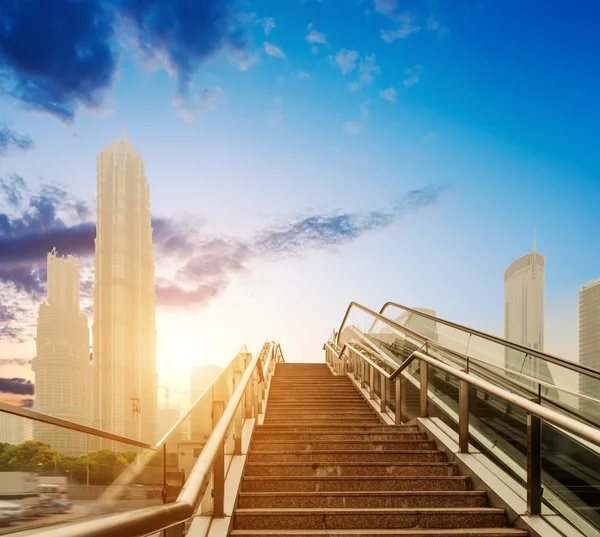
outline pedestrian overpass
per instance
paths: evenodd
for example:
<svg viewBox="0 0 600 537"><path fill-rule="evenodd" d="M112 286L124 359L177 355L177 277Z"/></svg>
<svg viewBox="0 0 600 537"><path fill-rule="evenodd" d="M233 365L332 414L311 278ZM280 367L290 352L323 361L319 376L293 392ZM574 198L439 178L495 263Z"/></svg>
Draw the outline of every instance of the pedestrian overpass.
<svg viewBox="0 0 600 537"><path fill-rule="evenodd" d="M97 436L137 451L137 457L87 508L68 518L52 520L53 524L11 525L0 529L0 533L46 537L139 537L150 535L173 537L376 535L444 537L600 536L600 372L511 342L396 303L387 303L379 312L351 302L340 325L315 353L314 363L287 363L279 343L269 341L253 356L244 347L156 446L149 446L31 411L0 406L0 411ZM138 509L130 498L136 479L152 465L159 468L161 495ZM179 440L181 427L191 428L191 440Z"/></svg>

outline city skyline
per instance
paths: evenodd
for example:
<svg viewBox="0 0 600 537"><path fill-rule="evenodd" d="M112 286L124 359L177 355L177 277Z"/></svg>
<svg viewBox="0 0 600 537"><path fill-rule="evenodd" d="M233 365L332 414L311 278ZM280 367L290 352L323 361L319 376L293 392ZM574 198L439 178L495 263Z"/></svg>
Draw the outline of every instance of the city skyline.
<svg viewBox="0 0 600 537"><path fill-rule="evenodd" d="M178 2L172 12L192 31L172 34L166 42L154 25L145 33L133 13L111 15L129 17L129 25L118 25L92 1L82 13L82 28L97 15L106 17L107 35L91 23L84 35L61 35L61 74L54 72L43 47L36 73L42 93L28 93L20 48L1 48L0 66L12 84L0 89L0 203L0 319L0 378L33 380L29 362L35 353L35 313L45 285L43 263L52 246L78 256L82 264L82 310L92 318L91 287L95 210L96 156L126 125L144 162L152 187L152 213L155 232L157 359L159 383L188 390L186 374L193 366L211 362L222 367L244 342L253 349L273 335L296 354L289 359L308 361L320 356L324 325L333 329L347 303L354 299L376 308L389 299L434 309L440 317L503 335L503 273L508 264L529 249L534 224L538 230L538 246L547 258L545 285L545 351L578 361L578 294L582 285L600 276L600 253L592 246L600 220L595 201L600 193L597 159L591 145L600 113L593 91L598 76L588 42L596 33L589 16L556 4L545 7L518 4L511 13L490 2L456 6L412 5L370 1L347 5L309 0L284 6L266 1L233 8L234 21L223 15L223 31L205 48L188 36L205 35L202 17L195 11L184 19ZM72 16L67 6L45 14L51 27ZM32 387L18 380L12 402L30 399ZM98 52L87 64L67 52L88 47ZM36 15L16 8L9 8L22 29ZM510 27L512 39L505 43L505 29ZM246 37L233 47L233 36Z"/></svg>

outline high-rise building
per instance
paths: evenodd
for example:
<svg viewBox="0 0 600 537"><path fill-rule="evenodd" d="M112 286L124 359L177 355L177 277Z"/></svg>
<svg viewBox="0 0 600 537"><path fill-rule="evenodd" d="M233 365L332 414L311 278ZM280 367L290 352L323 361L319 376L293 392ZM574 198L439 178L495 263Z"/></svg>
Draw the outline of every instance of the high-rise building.
<svg viewBox="0 0 600 537"><path fill-rule="evenodd" d="M544 273L545 257L536 250L535 236L533 251L515 260L504 272L505 292L504 310L505 339L523 346L542 351L544 346ZM505 365L507 369L547 382L552 382L552 377L546 362L512 349L507 349L505 353ZM521 377L520 382L529 386L534 386L528 383Z"/></svg>
<svg viewBox="0 0 600 537"><path fill-rule="evenodd" d="M15 415L4 412L0 412L0 443L6 443L14 445L18 445L25 441L25 427L26 423L31 421Z"/></svg>
<svg viewBox="0 0 600 537"><path fill-rule="evenodd" d="M600 278L581 287L579 295L579 360L581 365L600 370ZM580 377L579 382L580 393L600 400L600 382L588 377ZM581 399L580 404L581 410L587 415L600 420L600 405L591 401Z"/></svg>
<svg viewBox="0 0 600 537"><path fill-rule="evenodd" d="M93 352L95 391L94 414L96 422L103 430L152 443L157 440L157 392L154 264L149 187L140 154L126 137L124 129L122 137L101 150L97 158L97 213L94 298Z"/></svg>
<svg viewBox="0 0 600 537"><path fill-rule="evenodd" d="M79 310L80 265L72 255L61 259L54 249L47 257L47 299L39 306L36 343L36 355L32 361L32 369L35 375L35 394L34 409L38 411L88 426L92 424L92 367L89 357L89 332L87 316ZM63 454L76 456L86 452L86 435L55 426L34 422L33 427L33 439L46 442Z"/></svg>

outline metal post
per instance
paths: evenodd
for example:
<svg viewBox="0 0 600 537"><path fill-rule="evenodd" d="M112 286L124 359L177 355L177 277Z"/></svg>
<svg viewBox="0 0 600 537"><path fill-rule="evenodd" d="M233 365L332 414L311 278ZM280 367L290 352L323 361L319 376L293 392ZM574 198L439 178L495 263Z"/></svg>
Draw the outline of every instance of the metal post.
<svg viewBox="0 0 600 537"><path fill-rule="evenodd" d="M242 410L242 403L237 408L234 420L234 455L242 455L242 418L241 414ZM239 386L242 376L242 372L237 369L234 373L234 390Z"/></svg>
<svg viewBox="0 0 600 537"><path fill-rule="evenodd" d="M89 434L87 434L86 437L86 454L87 452L86 461L86 484L89 488L90 482L90 475L89 454Z"/></svg>
<svg viewBox="0 0 600 537"><path fill-rule="evenodd" d="M369 386L370 392L369 390L370 395L369 396L370 400L374 400L374 369L373 367L369 365L369 380L370 384Z"/></svg>
<svg viewBox="0 0 600 537"><path fill-rule="evenodd" d="M366 362L363 360L361 360L361 369L360 376L361 384L361 388L365 389L366 369Z"/></svg>
<svg viewBox="0 0 600 537"><path fill-rule="evenodd" d="M259 392L260 390L258 378L258 371L255 369L253 373L253 395L254 417L257 421L259 418L261 404L260 406ZM259 365L257 363L257 368ZM258 424L258 421L255 423Z"/></svg>
<svg viewBox="0 0 600 537"><path fill-rule="evenodd" d="M401 394L401 390L402 380L400 374L395 380L395 403L396 407L395 410L395 425L401 425L402 421L402 414L401 401L402 403Z"/></svg>
<svg viewBox="0 0 600 537"><path fill-rule="evenodd" d="M245 419L252 419L252 381L249 381L246 387L245 392L244 411L245 409L244 416ZM245 372L249 364L249 359L246 353L244 361L244 370Z"/></svg>
<svg viewBox="0 0 600 537"><path fill-rule="evenodd" d="M380 382L380 408L381 412L385 412L386 410L387 392L387 379L383 373L381 373Z"/></svg>
<svg viewBox="0 0 600 537"><path fill-rule="evenodd" d="M163 446L163 451L162 455L163 461L163 489L162 491L163 503L167 503L167 484L168 486L167 479L167 441Z"/></svg>
<svg viewBox="0 0 600 537"><path fill-rule="evenodd" d="M527 465L527 512L531 515L541 515L541 510L542 489L541 478L541 418L528 414L527 418L528 436Z"/></svg>
<svg viewBox="0 0 600 537"><path fill-rule="evenodd" d="M461 379L459 382L459 451L462 453L468 453L469 433L469 386L467 382Z"/></svg>
<svg viewBox="0 0 600 537"><path fill-rule="evenodd" d="M224 518L224 488L225 480L224 441L222 441L219 447L213 463L213 518ZM213 429L219 421L224 411L225 406L223 401L213 401Z"/></svg>
<svg viewBox="0 0 600 537"><path fill-rule="evenodd" d="M421 361L420 366L420 417L427 417L428 413L427 411L428 403L428 365L425 361Z"/></svg>

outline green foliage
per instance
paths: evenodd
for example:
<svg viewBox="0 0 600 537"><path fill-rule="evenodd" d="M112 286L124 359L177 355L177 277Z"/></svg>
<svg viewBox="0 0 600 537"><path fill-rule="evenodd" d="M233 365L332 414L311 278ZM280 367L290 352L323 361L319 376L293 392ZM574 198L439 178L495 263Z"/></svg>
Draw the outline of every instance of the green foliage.
<svg viewBox="0 0 600 537"><path fill-rule="evenodd" d="M77 457L69 457L61 455L49 445L40 441L27 441L17 446L5 443L0 443L0 471L11 471L34 472L42 476L47 475L58 475L67 476L71 483L87 484L87 475L89 467L89 485L108 485L137 457L135 452L118 453L108 449L99 449Z"/></svg>

